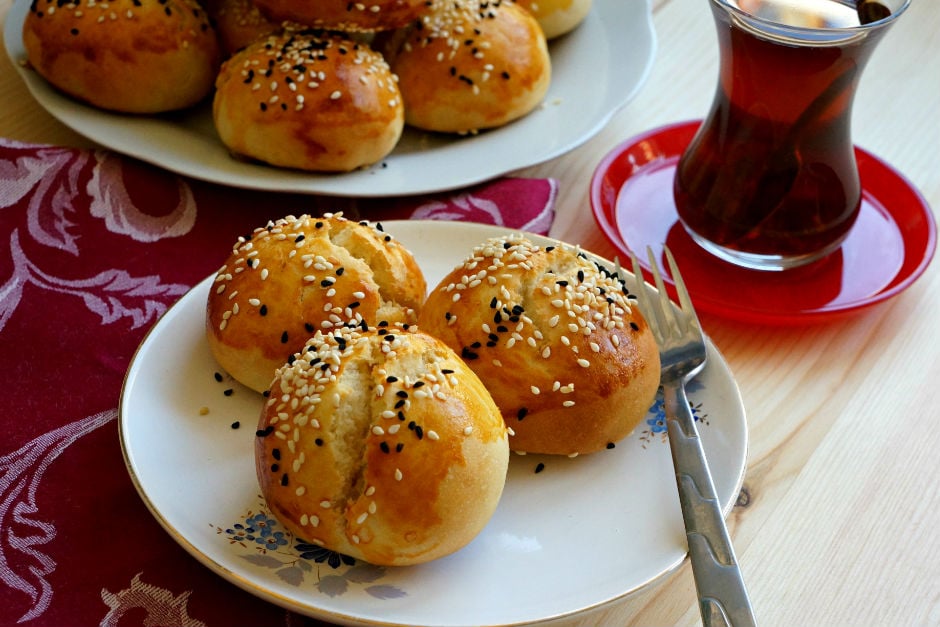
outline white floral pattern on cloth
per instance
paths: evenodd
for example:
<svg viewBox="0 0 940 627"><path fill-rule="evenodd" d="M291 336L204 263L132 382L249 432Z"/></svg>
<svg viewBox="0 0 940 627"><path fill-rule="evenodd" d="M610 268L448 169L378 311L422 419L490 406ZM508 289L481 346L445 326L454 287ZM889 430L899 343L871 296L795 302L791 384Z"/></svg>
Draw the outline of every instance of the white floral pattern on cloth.
<svg viewBox="0 0 940 627"><path fill-rule="evenodd" d="M52 541L57 533L55 524L43 518L37 504L37 497L45 472L55 459L77 439L116 419L117 412L113 410L83 419L42 435L15 451L0 457L0 527L3 531L0 541L0 580L7 586L27 594L32 602L31 608L18 621L25 622L42 614L51 602L52 588L47 578L55 569L57 563L39 548Z"/></svg>
<svg viewBox="0 0 940 627"><path fill-rule="evenodd" d="M196 207L186 182L180 181L178 206L158 217L147 216L134 205L123 183L122 160L104 152L38 147L10 160L0 160L0 211L9 212L25 208L22 215L3 221L13 227L1 232L6 244L10 273L0 279L0 334L15 313L29 286L74 298L99 317L101 325L111 325L123 319L134 329L152 324L189 287L181 283L163 283L158 275L135 276L120 267L105 269L81 278L62 277L43 269L44 247L79 258L85 243L94 250L96 242L84 237L82 214L87 204L89 215L105 223L108 231L143 242L186 235L195 223ZM44 548L56 538L57 524L40 510L37 498L48 467L77 439L115 420L117 410L109 410L42 433L25 445L0 457L0 582L9 589L21 592L29 599L27 611L18 618L21 623L41 616L51 603L54 590L48 578L59 566ZM40 254L31 259L23 247L24 237ZM0 146L21 147L0 139ZM183 624L173 621L158 624Z"/></svg>
<svg viewBox="0 0 940 627"><path fill-rule="evenodd" d="M501 205L485 193L463 193L444 200L433 200L419 206L411 214L412 219L448 220L452 221L461 220L484 222L500 226L507 226L507 207ZM553 180L548 180L548 192L542 209L522 223L513 227L524 231L544 234L548 233L554 218L553 208L557 192L557 183ZM485 219L479 219L482 213Z"/></svg>
<svg viewBox="0 0 940 627"><path fill-rule="evenodd" d="M139 210L133 202L123 181L122 170L124 161L108 152L98 151L93 153L97 164L86 188L92 200L90 211L92 215L105 221L109 231L126 235L141 242L150 242L169 237L179 237L187 234L194 226L197 214L196 205L190 185L180 177L176 179L179 202L168 214L159 216L150 215Z"/></svg>
<svg viewBox="0 0 940 627"><path fill-rule="evenodd" d="M164 588L142 582L141 577L142 573L138 573L132 580L129 588L114 593L102 588L101 598L110 610L100 622L100 627L119 627L122 618L134 610L145 610L146 618L141 624L153 627L205 627L205 623L188 615L187 604L191 591L187 591L177 595Z"/></svg>
<svg viewBox="0 0 940 627"><path fill-rule="evenodd" d="M179 205L164 218L147 219L131 202L122 182L120 160L103 153L50 148L8 162L0 161L0 209L10 208L26 198L26 231L35 243L70 253L76 256L80 255L81 231L76 213L83 171L91 167L92 172L85 187L90 199L90 214L106 222L109 231L145 241L183 235L193 227L196 211L191 192L181 183ZM29 259L21 243L21 227L15 227L2 235L7 239L13 268L11 276L0 285L0 332L19 303L26 286L33 285L81 298L89 309L100 316L104 325L123 317L132 318L134 328L155 321L166 309L168 304L184 293L189 286L178 284L164 284L155 276L135 277L120 268L107 269L85 279L65 279L42 270L40 262Z"/></svg>

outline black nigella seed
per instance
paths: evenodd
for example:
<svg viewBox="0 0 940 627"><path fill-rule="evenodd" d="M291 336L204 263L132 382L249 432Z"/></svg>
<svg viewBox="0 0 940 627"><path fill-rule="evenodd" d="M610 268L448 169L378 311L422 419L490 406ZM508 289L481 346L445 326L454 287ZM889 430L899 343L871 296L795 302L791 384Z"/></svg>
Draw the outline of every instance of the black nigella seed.
<svg viewBox="0 0 940 627"><path fill-rule="evenodd" d="M307 332L312 333L315 331L315 326L310 323L306 323L305 322L304 327Z"/></svg>
<svg viewBox="0 0 940 627"><path fill-rule="evenodd" d="M232 396L234 392L235 391L231 388L224 390L223 393L226 396Z"/></svg>
<svg viewBox="0 0 940 627"><path fill-rule="evenodd" d="M268 309L266 305L262 304L259 310L259 314L262 316L266 316L268 312Z"/></svg>
<svg viewBox="0 0 940 627"><path fill-rule="evenodd" d="M385 440L380 443L380 449L381 449L383 453L389 453L390 449L388 444Z"/></svg>
<svg viewBox="0 0 940 627"><path fill-rule="evenodd" d="M389 383L393 383L398 381L398 378L394 376L389 376L386 378L386 382Z"/></svg>
<svg viewBox="0 0 940 627"><path fill-rule="evenodd" d="M639 330L639 326L634 322L631 321L630 324L631 329L632 329L635 331Z"/></svg>
<svg viewBox="0 0 940 627"><path fill-rule="evenodd" d="M426 382L418 380L420 381L416 381L413 386L415 388L419 388L424 386Z"/></svg>
<svg viewBox="0 0 940 627"><path fill-rule="evenodd" d="M322 446L324 443L323 439L321 438L316 438L315 441L316 446Z"/></svg>
<svg viewBox="0 0 940 627"><path fill-rule="evenodd" d="M281 458L281 454L280 449L276 448L275 448L273 449L272 450L272 455L276 460L280 460ZM268 427L271 428L273 431L273 427Z"/></svg>
<svg viewBox="0 0 940 627"><path fill-rule="evenodd" d="M279 470L279 465L276 463L275 463L270 466L271 473L272 472L278 472Z"/></svg>
<svg viewBox="0 0 940 627"><path fill-rule="evenodd" d="M615 448L616 444L613 442L609 442L606 444L606 448L609 450Z"/></svg>
<svg viewBox="0 0 940 627"><path fill-rule="evenodd" d="M280 340L282 344L286 344L289 340L288 333L287 331L284 331L281 336Z"/></svg>
<svg viewBox="0 0 940 627"><path fill-rule="evenodd" d="M235 421L231 424L231 428L233 429L237 429L240 427L240 423L239 421Z"/></svg>
<svg viewBox="0 0 940 627"><path fill-rule="evenodd" d="M415 433L418 438L419 439L423 439L423 429L420 425L416 425L414 429Z"/></svg>
<svg viewBox="0 0 940 627"><path fill-rule="evenodd" d="M285 472L281 477L280 483L283 487L288 485L288 476Z"/></svg>
<svg viewBox="0 0 940 627"><path fill-rule="evenodd" d="M537 474L543 471L545 467L544 463L540 462L536 465L535 469L535 473Z"/></svg>
<svg viewBox="0 0 940 627"><path fill-rule="evenodd" d="M222 382L223 381L223 377L220 372L215 372L214 375L215 380L218 382Z"/></svg>
<svg viewBox="0 0 940 627"><path fill-rule="evenodd" d="M527 408L523 407L518 410L517 415L517 419L521 421L525 418L528 412Z"/></svg>
<svg viewBox="0 0 940 627"><path fill-rule="evenodd" d="M270 435L274 431L274 427L269 425L266 428L257 430L255 435L258 437L266 437Z"/></svg>
<svg viewBox="0 0 940 627"><path fill-rule="evenodd" d="M400 453L403 449L404 447L404 443L400 442L396 445L395 451Z"/></svg>

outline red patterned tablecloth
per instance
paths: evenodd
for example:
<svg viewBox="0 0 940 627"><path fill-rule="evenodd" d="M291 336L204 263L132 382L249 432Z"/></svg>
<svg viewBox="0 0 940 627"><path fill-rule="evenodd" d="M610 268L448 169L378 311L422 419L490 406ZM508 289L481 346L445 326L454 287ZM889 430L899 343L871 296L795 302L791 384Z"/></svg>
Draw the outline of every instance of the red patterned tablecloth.
<svg viewBox="0 0 940 627"><path fill-rule="evenodd" d="M0 420L4 435L0 449L0 624L206 626L319 624L246 594L202 566L165 533L141 502L124 465L117 430L117 407L124 374L137 345L159 316L193 285L216 270L238 236L284 215L341 211L348 217L381 220L415 218L475 221L546 234L552 222L556 185L553 180L505 178L455 193L391 200L366 200L266 193L227 188L181 177L109 152L24 144L0 139L0 390Z"/></svg>

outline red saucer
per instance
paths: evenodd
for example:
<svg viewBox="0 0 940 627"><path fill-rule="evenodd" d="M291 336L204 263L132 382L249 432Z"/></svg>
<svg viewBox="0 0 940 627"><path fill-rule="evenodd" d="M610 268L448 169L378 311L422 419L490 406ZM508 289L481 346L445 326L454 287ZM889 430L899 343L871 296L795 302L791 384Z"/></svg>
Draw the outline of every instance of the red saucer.
<svg viewBox="0 0 940 627"><path fill-rule="evenodd" d="M840 249L813 264L780 272L749 270L715 258L695 244L678 221L672 193L676 164L701 122L693 121L661 127L622 143L602 160L592 178L591 201L596 221L609 240L621 252L637 251L644 270L649 271L644 252L648 245L661 260L663 243L671 247L697 309L741 321L774 324L795 324L828 319L890 299L911 285L928 267L936 248L936 224L928 203L906 178L877 158L856 146L856 155L864 192L859 218Z"/></svg>

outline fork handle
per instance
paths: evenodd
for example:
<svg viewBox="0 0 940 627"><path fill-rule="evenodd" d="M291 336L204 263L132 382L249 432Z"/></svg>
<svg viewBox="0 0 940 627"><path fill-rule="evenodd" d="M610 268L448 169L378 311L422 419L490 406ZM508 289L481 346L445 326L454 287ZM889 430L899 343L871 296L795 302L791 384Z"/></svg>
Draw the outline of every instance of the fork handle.
<svg viewBox="0 0 940 627"><path fill-rule="evenodd" d="M685 525L690 558L704 627L715 627L722 625L745 627L756 625L756 621L725 523L683 383L683 381L663 382L664 399L669 440L674 466L682 513Z"/></svg>

